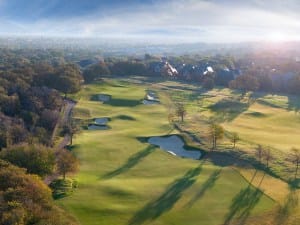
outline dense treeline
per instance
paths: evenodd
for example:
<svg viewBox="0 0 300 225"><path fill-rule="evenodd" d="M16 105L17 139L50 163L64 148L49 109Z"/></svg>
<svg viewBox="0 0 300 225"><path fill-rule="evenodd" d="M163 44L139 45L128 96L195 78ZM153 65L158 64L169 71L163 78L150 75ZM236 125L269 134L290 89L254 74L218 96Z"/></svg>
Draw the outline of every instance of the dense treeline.
<svg viewBox="0 0 300 225"><path fill-rule="evenodd" d="M245 91L251 91L280 92L290 94L300 94L300 63L291 57L284 57L273 55L247 55L237 59L230 56L222 56L218 55L213 57L193 56L167 57L157 57L146 54L144 58L135 58L129 57L120 59L112 58L107 58L97 63L87 66L83 74L84 78L86 82L91 82L104 76L110 75L119 76L141 75L142 76L160 76L169 78L194 82L204 86L205 88L210 89L217 85Z"/></svg>
<svg viewBox="0 0 300 225"><path fill-rule="evenodd" d="M20 145L12 146L1 151L0 154L0 158L13 164L19 167L26 169L28 173L32 174L36 174L42 177L50 174L54 171L55 163L55 155L53 150L44 146L40 145L28 145L22 144L24 145Z"/></svg>
<svg viewBox="0 0 300 225"><path fill-rule="evenodd" d="M78 161L70 151L55 152L52 148L52 135L59 121L64 102L63 96L79 91L82 80L81 70L77 65L66 61L62 53L54 50L13 50L1 49L0 54L0 224L7 225L37 225L41 224L45 225L78 224L72 219L68 218L64 212L53 204L52 192L40 179L55 172L64 176L70 172L74 172L78 166ZM61 153L69 160L61 162ZM63 172L58 168L67 167Z"/></svg>
<svg viewBox="0 0 300 225"><path fill-rule="evenodd" d="M51 190L44 184L38 176L26 174L25 170L12 165L4 161L0 160L0 224L4 225L71 225L78 224L73 219L65 215L64 212L54 205L51 194Z"/></svg>
<svg viewBox="0 0 300 225"><path fill-rule="evenodd" d="M59 118L59 113L64 103L60 93L65 95L76 92L80 89L80 85L82 81L81 70L74 64L67 63L55 64L50 61L37 60L35 56L27 58L23 56L18 56L10 52L5 53L1 52L3 57L0 62L0 149L7 146L24 142L37 142L46 145L51 145L51 134Z"/></svg>

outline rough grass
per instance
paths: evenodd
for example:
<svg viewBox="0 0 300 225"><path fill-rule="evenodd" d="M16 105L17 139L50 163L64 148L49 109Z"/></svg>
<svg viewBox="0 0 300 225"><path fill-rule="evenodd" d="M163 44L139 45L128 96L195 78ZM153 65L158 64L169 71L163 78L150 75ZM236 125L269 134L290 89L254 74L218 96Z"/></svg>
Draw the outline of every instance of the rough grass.
<svg viewBox="0 0 300 225"><path fill-rule="evenodd" d="M202 140L204 145L209 148L210 144L207 138L209 121L214 120L222 124L226 131L225 137L219 145L219 149L223 151L232 150L232 144L230 141L230 134L234 132L238 133L241 139L237 144L237 148L252 157L254 156L254 151L258 144L270 147L275 158L271 165L271 168L273 172L287 179L293 175L293 165L286 160L291 148L300 146L300 117L298 113L299 109L300 101L299 97L293 96L270 95L263 93L243 93L226 89L214 89L210 91L206 91L198 87L191 85L188 89L184 83L181 88L180 82L172 86L167 82L163 82L156 85L159 89L163 90L171 100L184 103L186 107L187 111L185 122L181 125L182 129L198 137Z"/></svg>
<svg viewBox="0 0 300 225"><path fill-rule="evenodd" d="M80 186L72 196L59 200L58 203L71 212L80 220L83 225L96 225L107 224L111 225L168 224L188 224L217 225L233 221L242 216L247 222L252 216L262 215L270 211L276 205L273 200L251 185L235 170L229 167L219 167L207 161L198 161L178 158L148 144L139 142L136 137L166 135L176 132L167 120L170 104L169 99L162 93L158 91L163 104L150 106L131 103L138 102L144 95L146 89L155 87L132 84L125 82L108 80L104 83L86 86L84 90L78 95L79 102L76 107L89 109L91 113L91 118L103 117L120 118L112 120L110 124L112 129L104 131L84 131L77 136L74 141L74 150L81 162L80 171L76 177ZM90 100L91 96L100 91L112 95L112 99L123 99L119 102L103 104ZM185 88L190 88L188 84ZM178 83L172 83L173 86Z"/></svg>
<svg viewBox="0 0 300 225"><path fill-rule="evenodd" d="M275 159L270 164L270 168L267 173L279 175L283 179L288 180L294 176L294 166L286 160L291 148L300 146L300 120L299 113L300 99L296 96L291 96L271 95L264 93L248 93L245 95L237 91L232 91L228 89L214 89L210 91L206 91L200 88L190 84L188 89L186 84L179 84L170 86L169 82L161 82L155 86L164 91L172 101L182 102L186 105L187 111L187 115L184 123L180 125L183 130L199 138L209 148L210 144L207 140L208 124L211 119L219 121L226 128L225 137L219 145L219 151L225 151L236 156L252 161L254 158L254 150L258 144L269 146ZM300 220L300 209L296 200L300 197L299 190L295 189L295 185L291 184L290 186L285 182L262 172L257 172L256 176L252 179L255 169L247 169L239 167L238 171L243 175L248 182L252 182L254 186L259 187L268 195L283 205L274 211L251 219L245 224L298 224ZM222 156L212 162L218 165L230 166L235 165L234 158L226 160ZM237 132L241 138L237 145L237 149L232 149L232 144L229 139L231 132ZM246 103L249 107L238 107ZM255 159L253 163L258 164Z"/></svg>
<svg viewBox="0 0 300 225"><path fill-rule="evenodd" d="M73 117L76 118L87 119L91 117L91 114L89 109L85 108L75 107L73 110Z"/></svg>

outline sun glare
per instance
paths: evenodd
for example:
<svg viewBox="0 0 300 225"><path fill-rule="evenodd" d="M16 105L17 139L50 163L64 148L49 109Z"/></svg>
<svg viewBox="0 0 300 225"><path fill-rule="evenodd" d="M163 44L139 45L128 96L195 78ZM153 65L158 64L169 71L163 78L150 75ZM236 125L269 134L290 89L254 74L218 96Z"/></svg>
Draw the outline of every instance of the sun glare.
<svg viewBox="0 0 300 225"><path fill-rule="evenodd" d="M274 42L281 42L288 41L289 37L288 39L288 36L283 33L279 32L274 32L270 34L269 34L267 38L269 41Z"/></svg>

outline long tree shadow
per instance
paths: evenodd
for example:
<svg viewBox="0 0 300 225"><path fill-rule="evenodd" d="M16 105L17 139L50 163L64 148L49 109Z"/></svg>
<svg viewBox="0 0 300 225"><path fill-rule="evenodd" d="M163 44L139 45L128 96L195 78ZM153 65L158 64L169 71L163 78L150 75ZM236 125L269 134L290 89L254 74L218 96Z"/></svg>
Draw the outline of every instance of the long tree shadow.
<svg viewBox="0 0 300 225"><path fill-rule="evenodd" d="M142 104L141 101L142 100L127 99L113 98L108 101L103 104L105 104L116 107L134 107Z"/></svg>
<svg viewBox="0 0 300 225"><path fill-rule="evenodd" d="M291 218L291 216L299 206L299 201L297 192L297 188L293 186L290 186L290 191L285 200L283 204L283 205L280 206L275 218L274 225L278 225L287 224L287 223Z"/></svg>
<svg viewBox="0 0 300 225"><path fill-rule="evenodd" d="M293 111L296 113L298 113L300 109L300 104L299 97L297 96L288 95L288 110Z"/></svg>
<svg viewBox="0 0 300 225"><path fill-rule="evenodd" d="M175 204L181 197L183 192L187 189L193 185L196 180L196 177L200 174L201 170L201 165L197 167L186 172L184 176L174 181L166 190L163 194L153 201L152 201L147 204L139 211L133 216L129 222L129 225L138 225L142 224L147 221L155 219L159 217L163 214L172 209Z"/></svg>
<svg viewBox="0 0 300 225"><path fill-rule="evenodd" d="M212 118L218 122L228 122L232 121L245 111L247 111L251 104L250 101L246 103L247 102L241 102L241 100L240 99L226 98L227 99L223 99L216 103L208 107L211 111L215 113L215 116Z"/></svg>
<svg viewBox="0 0 300 225"><path fill-rule="evenodd" d="M141 151L140 151L128 158L127 162L120 167L115 170L108 173L103 176L102 178L107 179L109 179L113 177L121 174L127 171L139 163L142 159L146 157L150 154L155 150L155 146L151 145L149 145L149 146Z"/></svg>
<svg viewBox="0 0 300 225"><path fill-rule="evenodd" d="M237 219L239 222L239 224L244 224L244 223L250 214L252 210L256 205L259 201L263 194L264 193L257 188L254 188L250 186L246 187L248 188L241 189L241 190L234 198L230 207L228 214L226 215L224 225L229 225L232 220L233 219Z"/></svg>
<svg viewBox="0 0 300 225"><path fill-rule="evenodd" d="M246 188L240 190L240 191L233 199L228 213L226 214L224 224L222 225L229 225L233 219L239 223L236 223L241 225L245 223L245 222L249 216L252 210L258 203L260 199L263 195L263 193L259 188L263 181L265 177L265 174L263 175L257 188L253 187L251 184L257 174L257 170L256 170L249 184Z"/></svg>
<svg viewBox="0 0 300 225"><path fill-rule="evenodd" d="M202 185L198 193L196 193L192 199L186 204L186 207L190 208L191 207L201 198L203 197L206 191L212 188L215 184L215 183L219 177L220 173L221 173L221 169L214 171L209 177Z"/></svg>

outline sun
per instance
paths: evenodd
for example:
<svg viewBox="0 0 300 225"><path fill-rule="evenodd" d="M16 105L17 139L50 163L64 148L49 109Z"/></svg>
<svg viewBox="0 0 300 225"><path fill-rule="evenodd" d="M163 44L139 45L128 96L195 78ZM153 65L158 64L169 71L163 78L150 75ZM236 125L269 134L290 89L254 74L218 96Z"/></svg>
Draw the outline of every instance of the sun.
<svg viewBox="0 0 300 225"><path fill-rule="evenodd" d="M268 40L272 42L283 42L288 40L289 39L288 36L281 32L274 32L270 33L267 37Z"/></svg>

